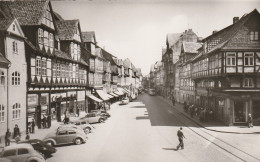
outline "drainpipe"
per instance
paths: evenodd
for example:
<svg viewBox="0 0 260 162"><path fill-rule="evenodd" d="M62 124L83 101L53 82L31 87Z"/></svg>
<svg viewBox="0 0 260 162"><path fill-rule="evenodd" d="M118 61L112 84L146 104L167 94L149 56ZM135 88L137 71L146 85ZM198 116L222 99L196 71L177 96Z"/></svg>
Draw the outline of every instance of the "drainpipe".
<svg viewBox="0 0 260 162"><path fill-rule="evenodd" d="M11 65L12 64L8 64L7 73L7 129L9 129L9 69Z"/></svg>

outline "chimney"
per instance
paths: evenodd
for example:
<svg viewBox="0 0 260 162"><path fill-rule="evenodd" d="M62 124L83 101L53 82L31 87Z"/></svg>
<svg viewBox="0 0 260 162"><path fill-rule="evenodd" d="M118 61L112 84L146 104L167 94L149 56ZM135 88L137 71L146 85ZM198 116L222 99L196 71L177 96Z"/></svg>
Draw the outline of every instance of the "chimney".
<svg viewBox="0 0 260 162"><path fill-rule="evenodd" d="M213 30L212 34L214 34L218 32L217 30Z"/></svg>
<svg viewBox="0 0 260 162"><path fill-rule="evenodd" d="M239 21L239 17L233 17L233 24Z"/></svg>

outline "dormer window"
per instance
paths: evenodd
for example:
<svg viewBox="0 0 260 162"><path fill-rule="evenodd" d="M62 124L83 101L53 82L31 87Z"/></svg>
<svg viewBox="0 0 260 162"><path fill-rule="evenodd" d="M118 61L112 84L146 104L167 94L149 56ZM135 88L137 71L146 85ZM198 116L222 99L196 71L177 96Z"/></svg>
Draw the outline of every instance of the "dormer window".
<svg viewBox="0 0 260 162"><path fill-rule="evenodd" d="M13 24L13 31L17 30L16 29L15 24Z"/></svg>
<svg viewBox="0 0 260 162"><path fill-rule="evenodd" d="M257 31L251 31L250 34L250 40L253 41L259 40L259 32Z"/></svg>

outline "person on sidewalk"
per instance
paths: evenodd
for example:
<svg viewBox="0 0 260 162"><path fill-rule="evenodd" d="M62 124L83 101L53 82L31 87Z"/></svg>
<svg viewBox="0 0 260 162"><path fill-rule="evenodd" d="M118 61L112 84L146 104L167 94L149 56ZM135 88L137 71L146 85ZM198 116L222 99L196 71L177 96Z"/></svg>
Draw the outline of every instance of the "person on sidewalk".
<svg viewBox="0 0 260 162"><path fill-rule="evenodd" d="M175 100L173 96L172 97L172 103L174 107L175 105Z"/></svg>
<svg viewBox="0 0 260 162"><path fill-rule="evenodd" d="M5 135L5 146L9 146L10 144L11 133L8 128Z"/></svg>
<svg viewBox="0 0 260 162"><path fill-rule="evenodd" d="M249 128L253 127L253 122L251 114L249 112L248 117L248 126Z"/></svg>
<svg viewBox="0 0 260 162"><path fill-rule="evenodd" d="M50 128L51 126L51 117L50 113L47 117L47 127Z"/></svg>
<svg viewBox="0 0 260 162"><path fill-rule="evenodd" d="M14 128L13 135L13 139L15 139L17 137L21 137L20 129L19 128L17 124L16 123Z"/></svg>
<svg viewBox="0 0 260 162"><path fill-rule="evenodd" d="M30 136L29 132L26 132L26 135L25 140L30 140Z"/></svg>
<svg viewBox="0 0 260 162"><path fill-rule="evenodd" d="M46 122L47 120L45 115L43 115L42 124L43 128L46 128Z"/></svg>
<svg viewBox="0 0 260 162"><path fill-rule="evenodd" d="M177 134L179 142L179 145L177 147L177 151L181 146L181 149L184 149L184 145L183 138L186 138L183 133L182 131L182 127L180 127L180 130L178 130Z"/></svg>
<svg viewBox="0 0 260 162"><path fill-rule="evenodd" d="M32 119L31 126L31 133L34 133L35 129L35 123L34 119Z"/></svg>

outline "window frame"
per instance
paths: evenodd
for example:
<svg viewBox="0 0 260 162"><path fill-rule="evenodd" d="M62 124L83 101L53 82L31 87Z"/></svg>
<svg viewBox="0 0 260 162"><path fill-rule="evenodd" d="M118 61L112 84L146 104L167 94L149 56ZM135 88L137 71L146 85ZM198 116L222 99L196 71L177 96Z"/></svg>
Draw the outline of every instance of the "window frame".
<svg viewBox="0 0 260 162"><path fill-rule="evenodd" d="M21 118L21 104L19 103L15 103L14 105L13 103L12 110L12 119L15 120L16 120Z"/></svg>
<svg viewBox="0 0 260 162"><path fill-rule="evenodd" d="M259 31L250 31L249 35L250 39L250 41L258 41L259 39Z"/></svg>
<svg viewBox="0 0 260 162"><path fill-rule="evenodd" d="M244 55L244 66L254 66L254 52L245 52ZM250 56L245 56L247 55L252 55ZM251 61L252 58L252 63ZM248 64L245 63L247 62ZM247 58L247 61L246 60Z"/></svg>
<svg viewBox="0 0 260 162"><path fill-rule="evenodd" d="M41 57L37 57L36 60L36 64L35 69L36 67L35 72L35 73L37 76L41 76L42 72L42 67L41 69L42 65L42 61Z"/></svg>
<svg viewBox="0 0 260 162"><path fill-rule="evenodd" d="M21 82L20 81L20 73L18 71L14 71L12 74L12 85L19 86Z"/></svg>
<svg viewBox="0 0 260 162"><path fill-rule="evenodd" d="M236 52L227 52L226 55L226 66L236 66L237 65L236 60ZM228 59L229 61L230 59L230 64L227 63L229 63ZM233 55L235 56L230 56Z"/></svg>
<svg viewBox="0 0 260 162"><path fill-rule="evenodd" d="M4 71L0 70L0 86L4 86L5 84L5 76L6 78Z"/></svg>
<svg viewBox="0 0 260 162"><path fill-rule="evenodd" d="M1 104L0 105L0 122L5 122L5 106Z"/></svg>

